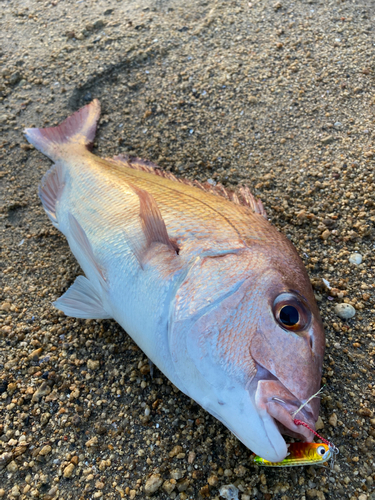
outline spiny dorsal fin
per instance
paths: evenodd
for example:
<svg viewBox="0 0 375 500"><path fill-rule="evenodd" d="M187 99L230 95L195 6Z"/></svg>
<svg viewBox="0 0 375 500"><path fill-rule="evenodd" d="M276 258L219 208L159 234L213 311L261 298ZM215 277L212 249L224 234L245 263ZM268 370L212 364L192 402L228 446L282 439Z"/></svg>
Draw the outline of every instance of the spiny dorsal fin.
<svg viewBox="0 0 375 500"><path fill-rule="evenodd" d="M249 206L254 212L259 214L263 216L267 219L267 215L262 202L260 199L256 199L252 194L247 186L244 186L240 187L239 192L242 197L242 199L246 201L247 206Z"/></svg>
<svg viewBox="0 0 375 500"><path fill-rule="evenodd" d="M153 243L159 243L165 245L171 251L177 254L179 253L179 248L169 237L167 231L166 226L156 202L152 195L146 191L137 187L133 184L129 184L130 188L137 194L140 204L140 211L139 215L141 220L143 236L142 238L129 238L129 242L136 257L143 268L146 253Z"/></svg>
<svg viewBox="0 0 375 500"><path fill-rule="evenodd" d="M162 170L155 164L150 161L144 160L126 155L118 155L112 158L106 158L106 160L137 170L143 171L149 173L177 182L194 187L229 200L238 205L250 208L253 212L263 216L267 219L267 215L262 203L261 200L255 198L252 194L247 186L240 187L237 193L226 188L220 183L213 185L207 182L203 183L203 184L195 180L193 181L183 178L177 178L174 174Z"/></svg>
<svg viewBox="0 0 375 500"><path fill-rule="evenodd" d="M29 128L24 131L28 141L44 154L54 161L58 160L71 149L73 145L80 146L84 149L90 147L93 142L95 136L97 123L100 116L100 102L95 98L91 103L83 107L67 118L59 125L55 127L41 128Z"/></svg>

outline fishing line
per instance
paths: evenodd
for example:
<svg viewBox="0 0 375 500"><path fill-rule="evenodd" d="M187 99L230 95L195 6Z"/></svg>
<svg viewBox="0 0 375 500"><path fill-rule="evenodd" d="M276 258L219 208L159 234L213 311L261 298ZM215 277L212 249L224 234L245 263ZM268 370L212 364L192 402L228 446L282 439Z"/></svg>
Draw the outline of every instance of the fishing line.
<svg viewBox="0 0 375 500"><path fill-rule="evenodd" d="M324 386L321 388L314 394L304 403L293 413L292 414L293 419L295 418L296 414L302 410L310 401L316 397L323 391L325 386Z"/></svg>
<svg viewBox="0 0 375 500"><path fill-rule="evenodd" d="M327 440L321 436L306 423L298 419L294 419L293 421L296 426L301 425L305 427L323 442L329 446L332 447L335 446Z"/></svg>
<svg viewBox="0 0 375 500"><path fill-rule="evenodd" d="M313 399L319 395L323 391L325 386L321 388L296 410L292 415L293 421L296 426L301 425L305 427L317 437L324 443L329 446L330 450L332 451L333 455L331 463L331 468L333 468L334 460L334 456L338 454L339 452L338 448L332 443L321 436L306 423L300 420L295 418L296 414L306 405Z"/></svg>

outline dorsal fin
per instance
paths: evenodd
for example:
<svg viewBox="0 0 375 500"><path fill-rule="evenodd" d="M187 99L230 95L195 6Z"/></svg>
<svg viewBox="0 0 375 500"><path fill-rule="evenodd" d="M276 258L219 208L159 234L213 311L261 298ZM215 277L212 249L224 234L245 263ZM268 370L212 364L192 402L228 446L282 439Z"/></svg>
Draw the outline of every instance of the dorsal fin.
<svg viewBox="0 0 375 500"><path fill-rule="evenodd" d="M214 185L208 182L202 183L183 178L177 178L174 174L162 170L155 164L149 161L126 155L118 155L112 158L106 158L107 161L113 162L119 165L123 165L129 168L149 173L177 182L194 187L229 200L238 205L250 208L253 212L263 216L267 219L267 215L261 200L255 198L252 194L247 186L243 186L239 188L238 193L234 191L227 189L220 183Z"/></svg>
<svg viewBox="0 0 375 500"><path fill-rule="evenodd" d="M74 145L82 148L82 150L90 147L93 142L95 136L97 123L100 116L100 102L95 98L91 103L80 109L67 118L59 125L55 127L41 128L29 128L24 131L28 141L44 154L54 161L58 160L70 151Z"/></svg>
<svg viewBox="0 0 375 500"><path fill-rule="evenodd" d="M243 200L245 200L247 206L249 206L254 212L259 214L263 216L267 219L267 215L262 202L260 199L256 199L252 194L247 186L242 186L239 190L240 195L241 195Z"/></svg>
<svg viewBox="0 0 375 500"><path fill-rule="evenodd" d="M137 194L140 204L140 211L139 215L141 220L143 236L138 238L128 237L129 243L137 259L143 268L146 253L153 243L159 243L165 245L171 251L177 254L179 253L179 249L176 243L171 240L168 235L165 223L155 200L151 194L144 190L137 187L129 182L130 188Z"/></svg>

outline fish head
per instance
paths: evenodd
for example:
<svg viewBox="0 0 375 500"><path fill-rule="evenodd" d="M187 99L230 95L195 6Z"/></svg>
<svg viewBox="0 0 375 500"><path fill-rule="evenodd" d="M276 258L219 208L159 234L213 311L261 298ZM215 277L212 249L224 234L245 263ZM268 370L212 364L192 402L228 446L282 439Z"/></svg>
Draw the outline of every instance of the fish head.
<svg viewBox="0 0 375 500"><path fill-rule="evenodd" d="M268 266L262 278L266 291L263 304L262 317L251 340L250 353L257 367L257 374L249 385L249 390L255 393L256 404L266 426L271 417L276 422L279 430L284 434L310 442L314 437L310 430L303 426L297 426L294 422L295 417L314 429L319 415L320 399L312 396L319 392L325 345L324 330L311 285L304 266L293 246L283 237L283 252L264 252Z"/></svg>
<svg viewBox="0 0 375 500"><path fill-rule="evenodd" d="M251 252L242 252L199 259L191 269L176 293L170 325L169 346L179 388L222 422L249 448L264 459L274 462L283 460L289 451L282 434L288 434L310 442L313 436L307 428L294 425L293 413L315 393L319 391L325 342L323 328L311 286L302 262L290 242L283 238L284 251L270 252L269 247L260 245ZM319 413L319 399L313 399L295 416L314 428Z"/></svg>

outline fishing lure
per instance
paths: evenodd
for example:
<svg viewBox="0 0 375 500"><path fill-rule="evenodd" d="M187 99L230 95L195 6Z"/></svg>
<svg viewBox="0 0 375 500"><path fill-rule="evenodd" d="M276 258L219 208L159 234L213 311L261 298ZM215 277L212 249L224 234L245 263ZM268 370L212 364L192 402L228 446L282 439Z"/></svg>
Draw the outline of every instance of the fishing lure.
<svg viewBox="0 0 375 500"><path fill-rule="evenodd" d="M270 462L258 456L253 456L252 461L260 466L279 467L304 466L305 465L321 465L328 461L332 456L332 451L329 445L322 443L305 443L297 442L288 444L288 454L286 458L280 462Z"/></svg>
<svg viewBox="0 0 375 500"><path fill-rule="evenodd" d="M293 422L297 425L301 425L307 428L315 435L323 441L323 443L292 443L288 444L288 454L285 459L280 462L271 462L266 460L259 456L255 455L252 458L253 462L260 466L279 467L285 467L311 465L322 465L332 458L331 467L333 469L334 456L340 452L335 445L322 437L318 433L312 429L304 422L295 418Z"/></svg>

